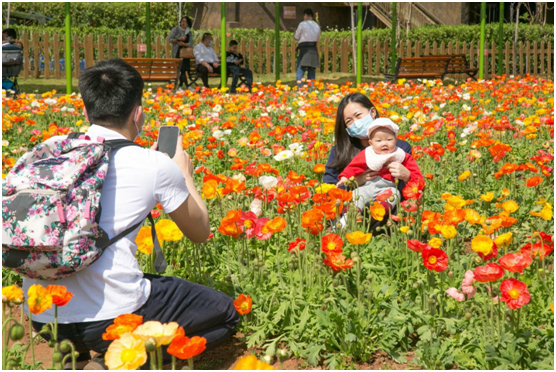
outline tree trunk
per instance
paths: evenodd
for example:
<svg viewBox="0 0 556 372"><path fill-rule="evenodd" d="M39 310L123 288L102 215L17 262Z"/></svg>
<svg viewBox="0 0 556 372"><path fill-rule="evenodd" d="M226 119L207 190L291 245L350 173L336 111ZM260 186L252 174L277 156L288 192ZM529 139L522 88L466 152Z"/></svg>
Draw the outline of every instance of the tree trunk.
<svg viewBox="0 0 556 372"><path fill-rule="evenodd" d="M409 36L409 32L411 28L411 21L412 17L413 3L411 2L409 2L409 9L407 22L406 29L406 38L407 40Z"/></svg>
<svg viewBox="0 0 556 372"><path fill-rule="evenodd" d="M517 59L516 61L517 55L517 50L518 44L517 46L518 34L519 14L520 7L522 2L518 2L517 5L515 12L516 12L515 19L516 20L515 25L514 41L513 50L513 74L517 76Z"/></svg>
<svg viewBox="0 0 556 372"><path fill-rule="evenodd" d="M352 41L352 45L353 61L354 72L358 71L357 70L357 64L356 51L357 49L355 32L356 32L355 28L354 11L354 4L355 3L351 2L349 3L350 7L351 17Z"/></svg>

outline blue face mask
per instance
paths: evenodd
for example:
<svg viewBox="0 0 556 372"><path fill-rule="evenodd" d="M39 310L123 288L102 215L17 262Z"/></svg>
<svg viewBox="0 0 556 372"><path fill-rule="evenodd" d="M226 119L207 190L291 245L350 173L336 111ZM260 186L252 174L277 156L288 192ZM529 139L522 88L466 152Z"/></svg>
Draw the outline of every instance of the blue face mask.
<svg viewBox="0 0 556 372"><path fill-rule="evenodd" d="M368 139L368 130L370 126L374 120L369 111L369 114L358 120L354 120L352 124L348 127L346 129L349 136L362 139Z"/></svg>

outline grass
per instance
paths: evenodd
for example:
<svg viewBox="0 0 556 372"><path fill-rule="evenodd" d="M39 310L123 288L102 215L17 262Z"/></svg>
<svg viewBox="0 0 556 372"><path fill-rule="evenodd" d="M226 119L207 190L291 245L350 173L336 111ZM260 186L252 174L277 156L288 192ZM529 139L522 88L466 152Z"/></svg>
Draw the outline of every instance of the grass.
<svg viewBox="0 0 556 372"><path fill-rule="evenodd" d="M22 92L29 93L42 93L53 90L63 94L66 90L66 79L60 79L30 78L26 79L20 78L18 81ZM330 74L317 74L317 79L321 79L326 83L330 83L342 85L349 81L355 83L355 75L348 73L332 73ZM275 79L274 75L262 74L254 74L254 79L255 83L259 83L264 85L275 84ZM283 74L279 77L283 84L292 86L296 85L296 76L293 72L288 74ZM383 76L376 76L364 75L361 80L364 83L384 81ZM78 78L72 78L72 92L78 92ZM219 84L219 78L210 78L209 83L213 88ZM167 83L152 83L151 87L165 86ZM444 81L448 83L452 83L455 81L449 78ZM231 83L230 77L228 80L228 87ZM199 78L198 83L201 83Z"/></svg>
<svg viewBox="0 0 556 372"><path fill-rule="evenodd" d="M19 78L18 80L21 91L27 93L43 93L54 89L59 93L64 93L66 90L66 80L57 78L50 79L40 78ZM321 79L325 82L341 85L349 81L355 82L355 75L346 73L336 73L332 74L317 74L317 79ZM259 74L254 74L254 82L266 85L275 83L275 79L274 75ZM280 75L282 83L292 86L296 85L296 77L294 73ZM379 76L362 76L362 82L380 81L384 79ZM72 78L72 91L78 92L78 78ZM211 86L218 86L219 80L215 78L211 78L209 82ZM152 83L152 87L164 86L166 83ZM231 84L231 78L228 78L228 84Z"/></svg>

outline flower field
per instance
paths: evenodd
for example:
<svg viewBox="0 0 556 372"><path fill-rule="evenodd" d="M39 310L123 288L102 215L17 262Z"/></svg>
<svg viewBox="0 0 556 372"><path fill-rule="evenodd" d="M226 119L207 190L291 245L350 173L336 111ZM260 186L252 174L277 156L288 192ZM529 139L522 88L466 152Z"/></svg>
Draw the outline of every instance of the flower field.
<svg viewBox="0 0 556 372"><path fill-rule="evenodd" d="M293 356L306 360L310 365L342 370L370 360L380 350L397 362L404 364L406 352L414 351L413 367L428 369L554 369L554 221L554 81L529 76L516 78L505 76L492 80L445 85L440 81L381 83L339 86L320 82L300 90L282 85L256 87L253 92L230 95L217 89L175 93L169 88L147 89L143 102L147 118L139 143L147 147L156 141L160 125L178 125L182 130L183 144L195 164L195 180L209 208L212 232L208 242L198 245L185 239L175 225L157 208L153 212L169 266L165 273L216 288L236 298L235 305L242 318L239 329L245 336L247 345L274 359ZM389 117L400 126L400 137L410 143L426 182L408 182L397 215L388 215L379 202L372 204L368 213L360 214L352 202L352 193L321 182L332 145L337 104L349 92L360 92L370 97L382 117ZM79 95L63 96L51 93L2 99L2 169L3 177L26 150L52 136L87 130ZM143 227L137 237L138 259L144 272L154 272L150 227ZM119 347L141 348L152 324L139 324L146 337L118 335ZM127 365L135 367L146 362L146 354L140 352ZM389 219L374 235L367 232L372 222ZM169 333L179 339L182 356L184 342L195 342L174 330ZM3 286L19 280L3 269ZM339 222L344 212L345 227Z"/></svg>

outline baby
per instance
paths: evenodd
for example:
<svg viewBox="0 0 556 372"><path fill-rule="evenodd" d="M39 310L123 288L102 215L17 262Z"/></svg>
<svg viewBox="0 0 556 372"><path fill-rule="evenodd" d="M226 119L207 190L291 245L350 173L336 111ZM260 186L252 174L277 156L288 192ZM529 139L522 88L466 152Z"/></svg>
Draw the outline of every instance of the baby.
<svg viewBox="0 0 556 372"><path fill-rule="evenodd" d="M392 210L400 196L396 186L395 179L391 174L388 167L390 163L396 162L400 163L408 169L410 173L410 179L419 177L423 177L417 164L411 155L396 146L399 127L391 120L387 118L378 118L371 123L368 128L369 146L354 157L350 163L339 176L340 180L336 186L346 184L351 177L357 177L369 169L375 177L358 188L353 195L353 199L359 208L363 209L367 201L375 201L378 194L390 189L395 199L387 202Z"/></svg>

